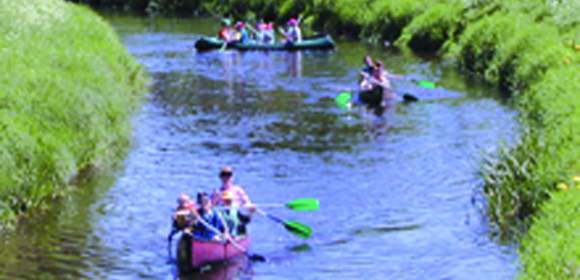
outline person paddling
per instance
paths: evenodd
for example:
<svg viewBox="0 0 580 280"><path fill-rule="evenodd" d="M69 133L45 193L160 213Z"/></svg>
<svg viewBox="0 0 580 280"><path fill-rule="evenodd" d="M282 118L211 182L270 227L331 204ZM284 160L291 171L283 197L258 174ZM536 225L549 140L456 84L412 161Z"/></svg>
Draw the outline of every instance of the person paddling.
<svg viewBox="0 0 580 280"><path fill-rule="evenodd" d="M274 44L276 41L276 35L274 29L274 24L271 22L266 24L266 27L264 35L264 43L269 44Z"/></svg>
<svg viewBox="0 0 580 280"><path fill-rule="evenodd" d="M234 31L231 26L231 20L226 18L222 19L222 27L218 34L218 38L227 43L235 40L234 35Z"/></svg>
<svg viewBox="0 0 580 280"><path fill-rule="evenodd" d="M257 42L262 43L266 43L265 40L266 33L267 29L267 25L261 18L256 25L256 27L254 31L256 37L255 38Z"/></svg>
<svg viewBox="0 0 580 280"><path fill-rule="evenodd" d="M363 92L367 92L371 94L379 94L380 96L369 97L373 100L373 103L380 103L378 105L385 106L387 102L393 100L396 96L391 84L390 78L398 78L398 76L390 75L384 68L383 62L378 60L373 62L371 56L366 56L364 60L365 65L361 73L362 79L360 83L360 90Z"/></svg>
<svg viewBox="0 0 580 280"><path fill-rule="evenodd" d="M235 24L235 28L237 32L237 37L236 35L235 41L241 43L247 43L250 39L248 31L246 28L246 24L244 22L240 21Z"/></svg>
<svg viewBox="0 0 580 280"><path fill-rule="evenodd" d="M207 227L206 224L208 224L212 227L220 230L221 231L225 231L226 226L221 222L220 213L213 207L211 199L208 197L207 193L201 192L197 196L197 203L201 206L198 210L198 219L203 219L204 222L197 221L193 230L193 235L196 239L205 240L219 240L219 235L212 229Z"/></svg>
<svg viewBox="0 0 580 280"><path fill-rule="evenodd" d="M238 207L255 207L252 203L249 197L241 186L235 185L233 179L234 174L233 169L229 166L224 166L219 173L219 177L222 182L221 187L214 191L212 195L212 201L215 205L219 206L223 206L224 202L222 198L224 192L228 191L232 192L234 196L232 200L234 204Z"/></svg>
<svg viewBox="0 0 580 280"><path fill-rule="evenodd" d="M287 23L288 27L286 31L282 31L286 38L286 42L289 43L293 43L302 41L302 34L300 29L298 20L294 18L291 18Z"/></svg>

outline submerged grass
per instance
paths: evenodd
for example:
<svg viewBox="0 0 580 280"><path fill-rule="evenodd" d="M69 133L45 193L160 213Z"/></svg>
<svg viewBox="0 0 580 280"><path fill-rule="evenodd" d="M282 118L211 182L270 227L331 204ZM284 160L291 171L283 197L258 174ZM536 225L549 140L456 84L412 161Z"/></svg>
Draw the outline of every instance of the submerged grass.
<svg viewBox="0 0 580 280"><path fill-rule="evenodd" d="M32 207L37 207L65 192L66 186L80 170L109 164L128 145L129 119L131 110L137 103L144 84L144 76L141 68L133 61L108 24L89 9L58 0L38 0L20 1L0 0L0 73L0 83L3 87L0 91L0 172L0 225L8 225L20 213Z"/></svg>

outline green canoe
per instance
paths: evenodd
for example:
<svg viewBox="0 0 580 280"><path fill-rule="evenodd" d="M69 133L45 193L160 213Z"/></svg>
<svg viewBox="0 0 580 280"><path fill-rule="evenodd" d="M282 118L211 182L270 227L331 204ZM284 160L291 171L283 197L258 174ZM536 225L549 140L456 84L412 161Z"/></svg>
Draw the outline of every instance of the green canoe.
<svg viewBox="0 0 580 280"><path fill-rule="evenodd" d="M335 48L335 43L329 35L320 35L314 37L306 38L299 42L293 43L284 43L264 44L255 42L241 43L233 42L227 44L226 49L235 49L244 51L249 50L281 50L285 51L306 50L327 50ZM224 43L220 39L213 37L205 37L205 36L196 41L195 48L199 51L207 51L222 48Z"/></svg>

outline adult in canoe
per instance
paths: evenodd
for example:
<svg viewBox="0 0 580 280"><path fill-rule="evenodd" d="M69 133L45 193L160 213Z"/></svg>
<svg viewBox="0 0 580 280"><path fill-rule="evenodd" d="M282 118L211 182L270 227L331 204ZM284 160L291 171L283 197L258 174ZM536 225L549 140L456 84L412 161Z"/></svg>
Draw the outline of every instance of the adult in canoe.
<svg viewBox="0 0 580 280"><path fill-rule="evenodd" d="M240 21L235 24L235 30L237 31L236 33L235 42L245 44L243 43L247 43L251 40L250 39L249 33L244 22Z"/></svg>
<svg viewBox="0 0 580 280"><path fill-rule="evenodd" d="M286 43L290 43L290 44L302 41L302 33L300 29L298 20L294 18L291 18L287 23L288 28L284 31L283 29L282 32L286 38Z"/></svg>
<svg viewBox="0 0 580 280"><path fill-rule="evenodd" d="M222 27L218 33L218 38L224 42L230 42L235 41L235 31L231 26L231 20L226 18L222 19Z"/></svg>
<svg viewBox="0 0 580 280"><path fill-rule="evenodd" d="M362 80L360 84L360 97L361 101L370 105L384 105L383 102L396 98L395 97L394 91L393 91L389 80L385 74L383 70L382 62L378 61L373 66L370 74L366 72L361 72Z"/></svg>
<svg viewBox="0 0 580 280"><path fill-rule="evenodd" d="M360 82L360 88L359 101L367 104L372 107L380 106L384 107L396 98L396 95L391 83L391 79L400 79L399 76L390 74L387 70L385 70L383 62L379 60L373 61L370 56L366 56L364 60L364 67L360 74L362 78Z"/></svg>
<svg viewBox="0 0 580 280"><path fill-rule="evenodd" d="M224 206L223 194L227 191L231 191L234 195L233 200L233 204L239 207L254 207L249 197L241 186L234 184L234 176L233 169L229 166L223 167L219 173L219 177L222 183L220 187L213 192L212 197L212 201L214 205L219 206Z"/></svg>

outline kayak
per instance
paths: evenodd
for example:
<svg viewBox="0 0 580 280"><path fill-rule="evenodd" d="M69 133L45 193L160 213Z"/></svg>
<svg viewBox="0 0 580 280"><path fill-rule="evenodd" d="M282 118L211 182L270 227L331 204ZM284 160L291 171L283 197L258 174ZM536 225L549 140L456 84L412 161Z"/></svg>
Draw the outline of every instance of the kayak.
<svg viewBox="0 0 580 280"><path fill-rule="evenodd" d="M243 51L252 50L262 50L266 51L273 50L285 51L308 50L329 50L335 48L335 43L329 35L320 35L312 37L306 38L299 42L291 43L282 43L266 44L254 42L242 43L235 42L227 43L226 48L229 49L235 49ZM205 36L196 41L195 48L199 51L207 51L217 49L221 49L225 42L215 37L205 37Z"/></svg>
<svg viewBox="0 0 580 280"><path fill-rule="evenodd" d="M383 90L381 87L377 86L372 89L373 90L364 91L360 91L358 95L358 100L359 102L367 105L370 107L376 107L381 106L383 99Z"/></svg>
<svg viewBox="0 0 580 280"><path fill-rule="evenodd" d="M244 255L244 253L228 242L199 240L192 237L192 236L184 233L178 243L177 256L177 261L180 271L189 271L201 268L203 266L209 264L222 262L234 259ZM236 240L239 245L246 250L248 250L251 243L249 237L243 237Z"/></svg>

